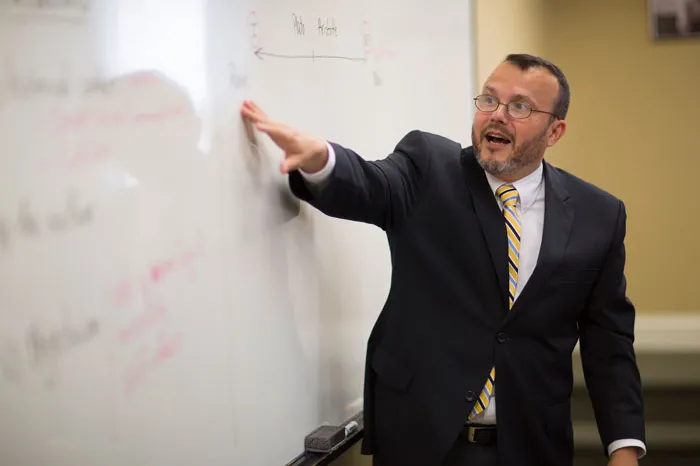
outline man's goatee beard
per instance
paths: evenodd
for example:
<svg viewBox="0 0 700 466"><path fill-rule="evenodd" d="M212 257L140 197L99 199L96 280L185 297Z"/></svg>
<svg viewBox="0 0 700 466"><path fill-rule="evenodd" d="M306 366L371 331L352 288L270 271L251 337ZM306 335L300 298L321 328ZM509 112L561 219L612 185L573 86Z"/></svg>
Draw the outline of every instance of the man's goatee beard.
<svg viewBox="0 0 700 466"><path fill-rule="evenodd" d="M488 172L494 175L498 175L509 174L515 171L518 167L515 159L511 158L503 162L492 160L483 160L479 152L475 150L475 155L478 162L483 169Z"/></svg>
<svg viewBox="0 0 700 466"><path fill-rule="evenodd" d="M485 160L481 157L480 140L476 138L474 130L472 130L472 137L474 153L477 161L482 168L487 172L494 175L510 174L518 168L517 160L519 159L516 152L507 160L503 162L492 160Z"/></svg>
<svg viewBox="0 0 700 466"><path fill-rule="evenodd" d="M476 160L483 169L494 176L501 175L510 175L527 166L535 163L544 152L546 144L547 129L531 140L523 142L518 146L515 145L515 140L511 143L513 146L511 155L506 161L486 160L481 156L481 145L482 139L477 139L473 127L472 130L472 144Z"/></svg>

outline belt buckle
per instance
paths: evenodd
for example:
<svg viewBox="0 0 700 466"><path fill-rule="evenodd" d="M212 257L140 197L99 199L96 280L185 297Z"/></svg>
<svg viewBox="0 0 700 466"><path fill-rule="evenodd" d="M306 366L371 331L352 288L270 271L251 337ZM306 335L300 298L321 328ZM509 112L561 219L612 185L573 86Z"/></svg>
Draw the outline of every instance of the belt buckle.
<svg viewBox="0 0 700 466"><path fill-rule="evenodd" d="M468 443L493 443L486 439L477 440L477 433L482 432L488 432L494 430L495 426L482 426L479 425L475 426L468 426L467 431L467 435L466 435Z"/></svg>
<svg viewBox="0 0 700 466"><path fill-rule="evenodd" d="M477 428L472 426L469 426L468 429L468 433L467 438L470 443L475 443L475 435Z"/></svg>

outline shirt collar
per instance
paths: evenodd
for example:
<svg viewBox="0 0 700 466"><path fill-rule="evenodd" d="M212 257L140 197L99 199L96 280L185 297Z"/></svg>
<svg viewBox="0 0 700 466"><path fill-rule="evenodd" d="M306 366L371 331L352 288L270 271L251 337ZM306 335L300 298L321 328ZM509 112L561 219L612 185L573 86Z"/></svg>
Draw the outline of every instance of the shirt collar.
<svg viewBox="0 0 700 466"><path fill-rule="evenodd" d="M512 184L518 192L521 210L526 210L535 202L539 188L543 179L543 163L540 163L536 170L530 174L510 184ZM486 176L491 189L494 195L497 199L496 191L501 185L508 184L485 171Z"/></svg>

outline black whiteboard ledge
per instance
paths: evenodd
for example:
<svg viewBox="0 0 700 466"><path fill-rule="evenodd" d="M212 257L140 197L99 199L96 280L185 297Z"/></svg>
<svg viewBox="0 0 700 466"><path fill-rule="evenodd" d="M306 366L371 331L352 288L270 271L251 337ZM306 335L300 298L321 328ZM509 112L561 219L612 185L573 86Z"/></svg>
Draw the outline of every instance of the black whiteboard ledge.
<svg viewBox="0 0 700 466"><path fill-rule="evenodd" d="M363 438L364 432L363 413L361 412L341 424L345 426L354 421L358 424L357 428L341 442L328 452L318 452L306 451L284 466L326 466L338 458Z"/></svg>

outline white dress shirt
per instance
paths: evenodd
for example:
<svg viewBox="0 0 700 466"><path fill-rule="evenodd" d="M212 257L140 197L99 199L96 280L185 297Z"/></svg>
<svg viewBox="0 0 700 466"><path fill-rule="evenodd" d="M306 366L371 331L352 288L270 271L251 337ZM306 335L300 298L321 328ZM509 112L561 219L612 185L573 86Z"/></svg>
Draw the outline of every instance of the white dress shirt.
<svg viewBox="0 0 700 466"><path fill-rule="evenodd" d="M543 167L541 163L535 171L523 178L512 183L519 195L516 210L520 218L521 230L518 275L515 298L516 300L535 269L537 262L543 233L545 205L545 186L543 174ZM315 186L321 186L330 176L335 166L336 160L336 155L332 146L328 143L328 162L320 171L310 174L300 170L301 174L308 183ZM496 424L496 387L498 379L498 371L496 367L496 382L494 386L493 395L486 410L475 417L472 422L482 424ZM612 442L608 447L608 454L622 447L640 447L640 458L646 454L646 447L642 441L634 439L620 439ZM503 206L501 200L496 194L496 190L505 183L489 173L485 172L488 182L493 194L502 210Z"/></svg>
<svg viewBox="0 0 700 466"><path fill-rule="evenodd" d="M520 220L521 234L515 298L516 301L523 288L532 274L537 263L543 232L545 200L545 190L542 163L534 172L512 184L518 192L519 198L515 208ZM486 424L496 424L496 388L498 377L497 367L493 395L486 410L475 417L472 422ZM500 199L496 194L496 190L505 183L489 173L485 172L489 185L502 211L503 205Z"/></svg>

